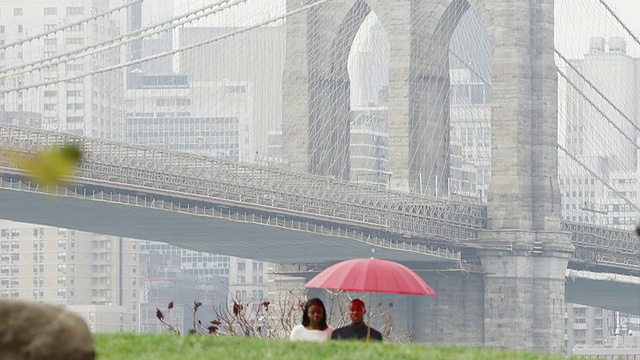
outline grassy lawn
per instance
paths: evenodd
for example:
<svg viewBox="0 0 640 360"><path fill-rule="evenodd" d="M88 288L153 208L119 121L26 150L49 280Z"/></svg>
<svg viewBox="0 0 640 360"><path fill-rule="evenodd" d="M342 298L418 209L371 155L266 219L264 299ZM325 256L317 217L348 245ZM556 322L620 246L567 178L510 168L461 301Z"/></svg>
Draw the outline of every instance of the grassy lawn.
<svg viewBox="0 0 640 360"><path fill-rule="evenodd" d="M493 351L488 349L472 349L441 347L430 347L418 344L406 345L385 343L339 342L316 343L267 340L244 338L201 336L192 336L182 337L170 334L155 335L147 334L96 334L97 360L158 359L272 359L280 360L317 359L422 359L445 360L520 360L566 360L563 356L541 355L518 352Z"/></svg>

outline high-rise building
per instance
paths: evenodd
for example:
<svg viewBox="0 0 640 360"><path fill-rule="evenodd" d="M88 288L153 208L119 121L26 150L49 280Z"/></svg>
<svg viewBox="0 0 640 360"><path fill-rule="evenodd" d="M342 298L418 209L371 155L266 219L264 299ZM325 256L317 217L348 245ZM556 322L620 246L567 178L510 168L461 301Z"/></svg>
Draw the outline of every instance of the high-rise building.
<svg viewBox="0 0 640 360"><path fill-rule="evenodd" d="M570 166L560 166L559 173L559 186L561 193L561 202L563 218L567 221L580 222L598 225L604 225L607 223L606 218L608 213L609 193L605 185L600 181L590 172L574 163L565 155L561 154L559 157L559 164L566 164ZM588 167L595 170L603 180L609 179L610 170L608 158L600 156L580 156L580 160Z"/></svg>
<svg viewBox="0 0 640 360"><path fill-rule="evenodd" d="M160 75L147 75L140 69L129 78L130 84L126 97L127 111L126 142L219 157L234 161L252 162L255 151L253 140L252 87L250 83L230 82L208 82L192 83L187 75L170 74Z"/></svg>
<svg viewBox="0 0 640 360"><path fill-rule="evenodd" d="M602 347L612 342L613 334L613 312L608 310L575 304L567 304L566 309L565 324L565 347L571 355L571 350L578 347Z"/></svg>
<svg viewBox="0 0 640 360"><path fill-rule="evenodd" d="M8 0L0 2L0 44L13 45L0 50L0 65L6 69L8 76L0 81L0 88L14 89L57 80L70 79L60 83L13 91L0 98L0 107L7 111L41 113L44 128L109 139L122 139L124 132L124 120L122 108L122 72L112 71L76 79L71 78L120 63L120 53L118 47L68 61L46 67L40 70L14 75L9 75L26 64L37 66L46 65L47 59L91 46L116 37L120 34L120 23L116 16L106 15L85 22L81 20L109 11L109 2L100 0L69 0L53 1L47 0L29 1Z"/></svg>
<svg viewBox="0 0 640 360"><path fill-rule="evenodd" d="M0 220L0 298L17 298L50 303L84 313L85 317L96 322L89 324L92 330L133 331L137 330L137 320L141 285L140 276L140 260L137 247L137 241L117 237L100 235L59 228L50 227ZM104 309L105 314L97 314ZM111 328L107 324L118 325ZM117 319L108 319L115 315Z"/></svg>
<svg viewBox="0 0 640 360"><path fill-rule="evenodd" d="M176 71L189 76L194 97L198 96L200 107L194 107L192 111L212 117L237 116L241 125L242 140L249 144L241 157L245 162L268 155L269 143L268 133L277 130L282 118L282 76L284 64L285 44L285 35L284 26L267 26L230 37L224 37L238 29L231 27L187 27L179 28L174 35L174 47L186 47L205 40L220 39L180 53L176 60Z"/></svg>
<svg viewBox="0 0 640 360"><path fill-rule="evenodd" d="M612 191L607 188L606 197L607 201L605 205L606 215L604 219L604 225L620 228L628 230L634 228L638 221L636 209L628 202L628 200L635 204L640 204L640 198L637 171L615 171L609 173L608 178L617 191Z"/></svg>
<svg viewBox="0 0 640 360"><path fill-rule="evenodd" d="M478 188L478 179L476 178L478 171L475 165L464 158L463 159L461 147L457 143L452 141L449 164L450 168L450 175L448 187L449 194L448 195L449 199L464 202L476 202L480 199L482 194Z"/></svg>
<svg viewBox="0 0 640 360"><path fill-rule="evenodd" d="M627 54L625 39L617 37L610 38L607 42L603 37L591 38L589 49L582 59L569 60L572 68L565 69L570 85L562 92L566 95L564 113L559 114L560 129L564 132L566 149L572 154L580 156L592 156L596 153L609 159L609 167L611 171L636 171L637 165L636 155L637 147L635 143L638 135L636 130L640 112L637 95L640 91L640 84L637 80L640 75L640 59ZM606 98L597 93L588 82L594 85L601 93L606 94ZM632 141L622 138L620 132L629 136ZM598 143L606 143L606 146L598 146Z"/></svg>
<svg viewBox="0 0 640 360"><path fill-rule="evenodd" d="M576 304L567 304L565 316L565 355L587 355L599 358L626 359L625 354L639 354L640 344L640 318L636 315L629 315L610 310L585 306Z"/></svg>
<svg viewBox="0 0 640 360"><path fill-rule="evenodd" d="M570 65L564 69L568 78L566 88L562 93L559 115L561 140L568 151L596 173L587 172L566 156L560 156L559 181L562 198L563 214L566 220L599 224L627 229L632 228L637 220L628 200L637 204L639 199L637 190L638 160L637 144L633 143L639 136L636 130L640 116L640 106L636 100L640 87L637 79L640 74L640 59L627 54L625 39L614 37L607 40L601 37L595 37L590 40L588 51L582 59L570 60ZM592 85L605 94L606 99L593 89ZM607 181L607 186L599 180ZM634 141L629 141L624 135Z"/></svg>
<svg viewBox="0 0 640 360"><path fill-rule="evenodd" d="M386 106L363 108L356 108L351 111L349 155L351 172L350 177L351 181L376 185L386 185L390 183L390 178L391 174L388 170L388 132L387 123L388 119Z"/></svg>
<svg viewBox="0 0 640 360"><path fill-rule="evenodd" d="M265 262L233 257L231 257L231 263L229 277L229 294L232 301L234 300L242 302L258 302L268 300L267 295L267 288L269 275L268 270L270 264Z"/></svg>
<svg viewBox="0 0 640 360"><path fill-rule="evenodd" d="M265 27L170 56L163 57L127 69L128 89L126 95L127 141L135 143L215 156L241 162L269 161L269 132L276 131L281 117L281 77L284 54L284 32L282 27ZM233 32L235 28L182 27L142 41L140 51L143 56L155 55L175 48L189 46L194 42L217 37ZM261 62L246 60L261 57Z"/></svg>
<svg viewBox="0 0 640 360"><path fill-rule="evenodd" d="M267 286L269 278L268 270L272 267L269 263L231 256L211 254L183 249L170 245L158 242L144 241L141 245L141 250L146 262L145 276L146 280L153 279L169 280L180 277L184 278L188 277L193 280L208 279L212 281L217 281L218 277L224 277L227 281L225 287L225 302L235 300L244 302L254 300L267 299Z"/></svg>

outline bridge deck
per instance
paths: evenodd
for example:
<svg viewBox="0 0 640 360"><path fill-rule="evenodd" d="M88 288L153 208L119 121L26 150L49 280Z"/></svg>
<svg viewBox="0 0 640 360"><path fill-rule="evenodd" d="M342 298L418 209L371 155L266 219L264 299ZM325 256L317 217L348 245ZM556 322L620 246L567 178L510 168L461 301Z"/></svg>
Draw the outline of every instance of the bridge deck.
<svg viewBox="0 0 640 360"><path fill-rule="evenodd" d="M451 254L441 256L426 254L422 251L404 251L394 250L338 235L325 235L302 231L294 231L285 227L262 225L233 219L160 210L150 207L120 204L106 201L38 194L33 192L0 189L0 218L132 238L159 241L192 250L217 253L280 263L317 263L332 262L357 257L371 257L373 248L377 257L399 261L448 261L452 261Z"/></svg>

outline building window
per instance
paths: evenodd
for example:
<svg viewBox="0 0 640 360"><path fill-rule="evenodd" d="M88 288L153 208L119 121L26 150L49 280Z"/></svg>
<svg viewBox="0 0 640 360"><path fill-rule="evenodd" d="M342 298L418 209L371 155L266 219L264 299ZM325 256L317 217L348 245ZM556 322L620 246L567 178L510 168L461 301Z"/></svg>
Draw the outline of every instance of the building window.
<svg viewBox="0 0 640 360"><path fill-rule="evenodd" d="M21 8L14 8L14 16L22 16L23 14L23 9Z"/></svg>
<svg viewBox="0 0 640 360"><path fill-rule="evenodd" d="M84 104L82 103L68 103L67 106L67 110L80 110L84 108Z"/></svg>
<svg viewBox="0 0 640 360"><path fill-rule="evenodd" d="M224 88L225 92L230 93L244 93L246 92L246 88L245 86L237 85L232 85L228 86L225 86Z"/></svg>
<svg viewBox="0 0 640 360"><path fill-rule="evenodd" d="M76 24L78 25L74 25L65 29L65 31L70 32L79 32L84 30L84 28L83 24Z"/></svg>
<svg viewBox="0 0 640 360"><path fill-rule="evenodd" d="M45 7L44 10L44 15L57 15L57 8L55 7Z"/></svg>
<svg viewBox="0 0 640 360"><path fill-rule="evenodd" d="M83 15L84 11L83 7L67 7L66 10L66 15Z"/></svg>
<svg viewBox="0 0 640 360"><path fill-rule="evenodd" d="M84 43L84 38L67 38L66 40L66 44L71 45L83 45Z"/></svg>
<svg viewBox="0 0 640 360"><path fill-rule="evenodd" d="M84 64L69 64L69 63L65 65L66 71L83 71L84 69Z"/></svg>

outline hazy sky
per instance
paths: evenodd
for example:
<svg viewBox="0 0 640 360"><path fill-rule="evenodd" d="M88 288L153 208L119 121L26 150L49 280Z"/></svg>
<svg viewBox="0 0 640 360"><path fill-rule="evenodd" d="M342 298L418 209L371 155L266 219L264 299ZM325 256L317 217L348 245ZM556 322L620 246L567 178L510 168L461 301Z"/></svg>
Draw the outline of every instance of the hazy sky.
<svg viewBox="0 0 640 360"><path fill-rule="evenodd" d="M556 46L561 52L570 57L580 57L588 50L589 38L596 36L601 36L607 39L614 36L623 36L627 40L629 53L640 57L640 47L634 41L612 17L608 15L599 0L556 0ZM248 0L247 2L208 21L196 25L203 26L245 26L282 14L285 10L285 0ZM144 0L145 14L145 23L156 22L161 18L181 14L216 2L219 0ZM640 37L640 0L603 0L615 10L617 14L638 37Z"/></svg>

